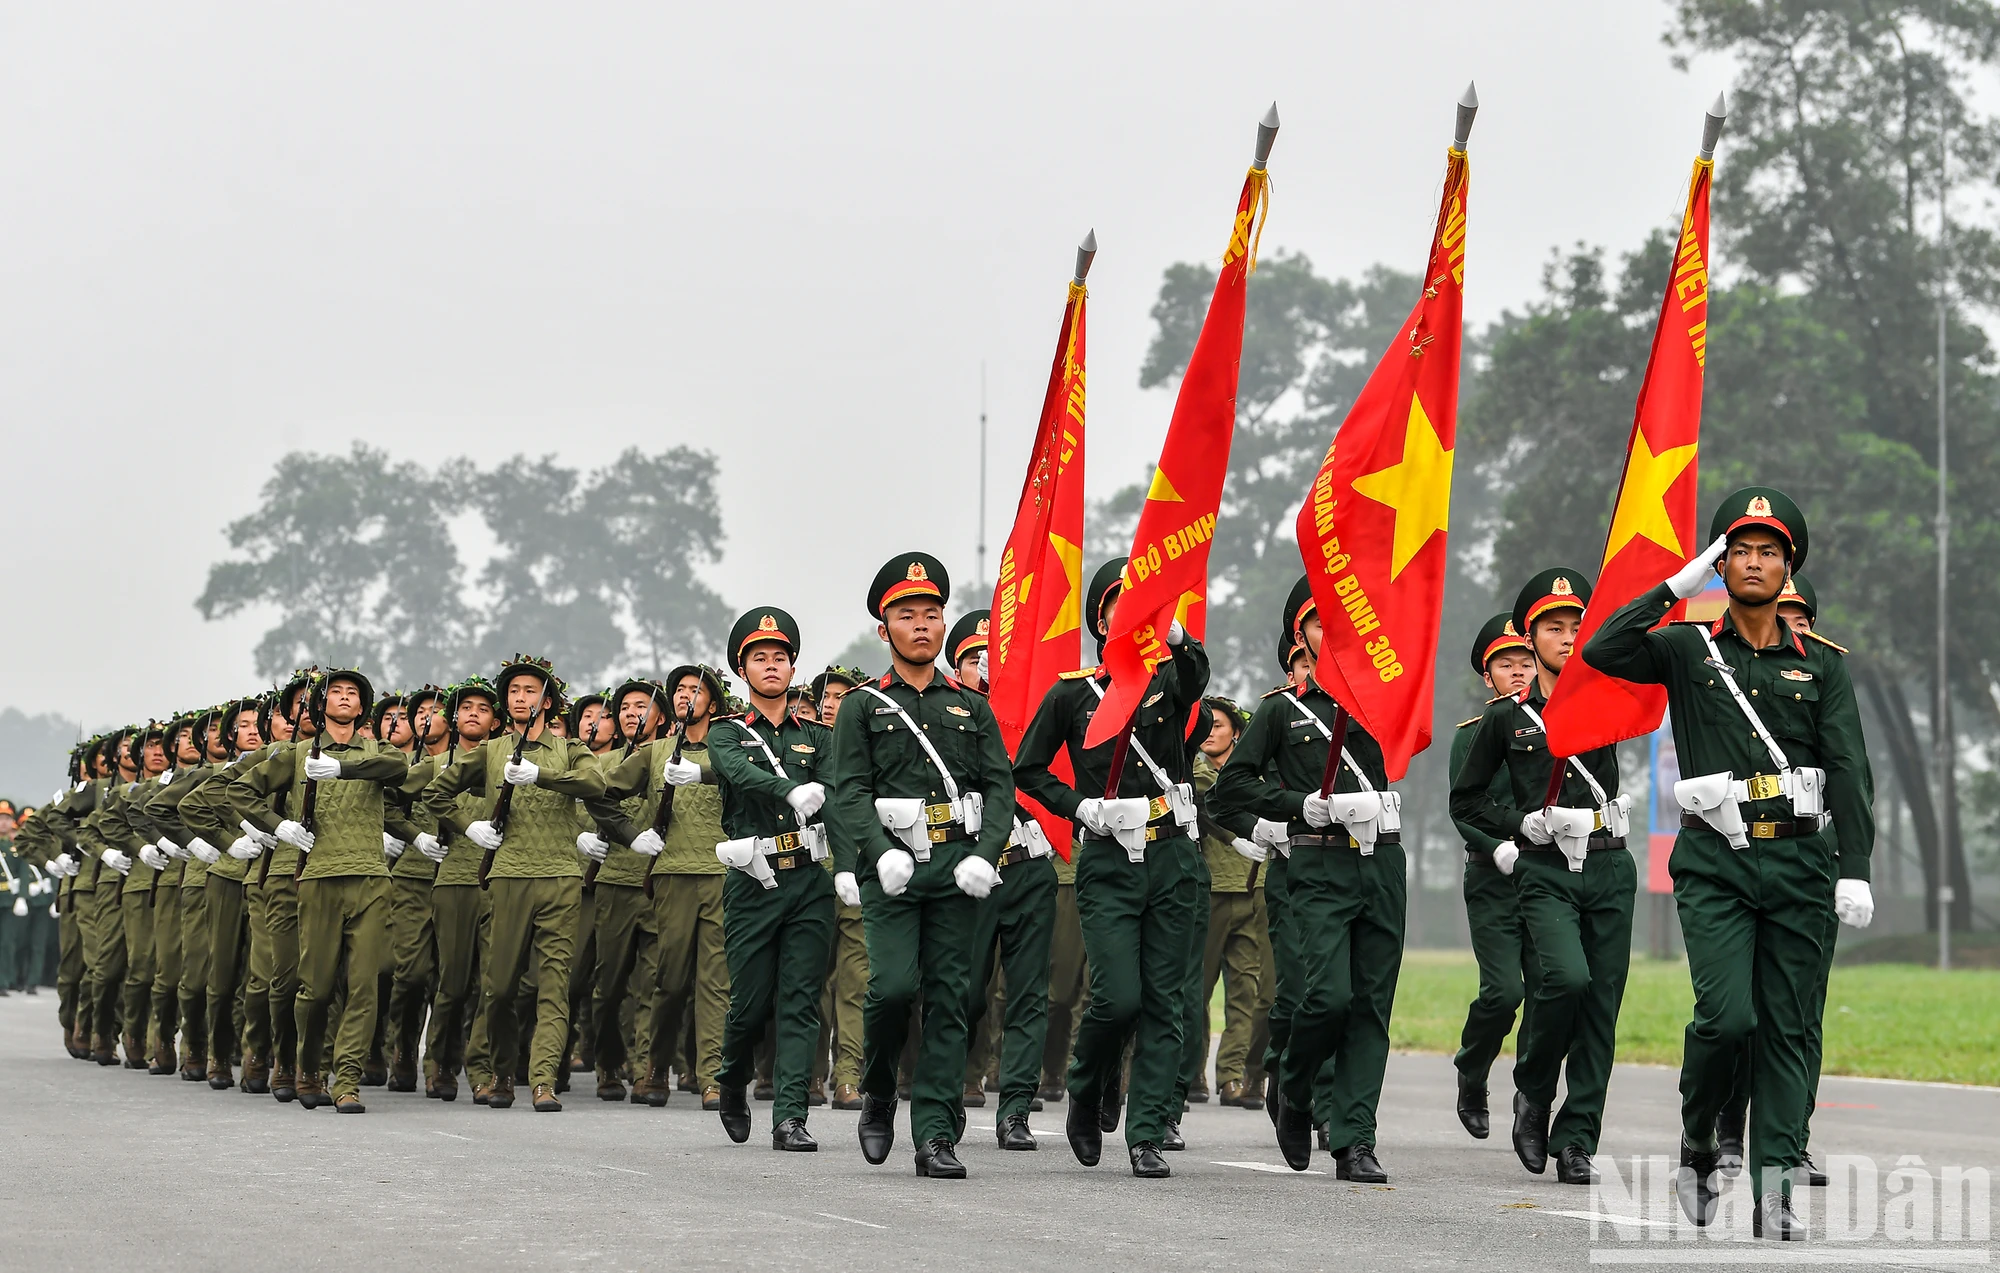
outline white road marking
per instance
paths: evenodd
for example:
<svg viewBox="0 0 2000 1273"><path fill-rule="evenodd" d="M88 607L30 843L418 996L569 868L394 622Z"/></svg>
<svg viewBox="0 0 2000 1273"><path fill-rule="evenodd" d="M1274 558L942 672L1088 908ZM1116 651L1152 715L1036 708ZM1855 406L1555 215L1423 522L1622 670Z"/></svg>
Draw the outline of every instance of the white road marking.
<svg viewBox="0 0 2000 1273"><path fill-rule="evenodd" d="M1285 1165L1248 1161L1215 1161L1210 1164L1269 1173L1285 1175L1324 1176L1324 1171L1311 1169L1295 1172Z"/></svg>
<svg viewBox="0 0 2000 1273"><path fill-rule="evenodd" d="M889 1226L830 1213L813 1213L819 1216L880 1230L887 1230Z"/></svg>
<svg viewBox="0 0 2000 1273"><path fill-rule="evenodd" d="M434 1134L464 1141L471 1142L473 1138L433 1129L429 1129Z"/></svg>
<svg viewBox="0 0 2000 1273"><path fill-rule="evenodd" d="M596 1164L600 1169L642 1176L650 1176L651 1173L617 1166L609 1164Z"/></svg>

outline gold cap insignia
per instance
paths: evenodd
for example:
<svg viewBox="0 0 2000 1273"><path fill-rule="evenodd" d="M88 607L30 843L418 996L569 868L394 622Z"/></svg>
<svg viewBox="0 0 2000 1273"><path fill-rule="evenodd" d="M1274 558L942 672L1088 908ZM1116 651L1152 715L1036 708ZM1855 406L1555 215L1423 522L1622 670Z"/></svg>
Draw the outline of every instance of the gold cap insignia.
<svg viewBox="0 0 2000 1273"><path fill-rule="evenodd" d="M763 632L776 632L780 629L773 615L766 614L761 617L758 631Z"/></svg>
<svg viewBox="0 0 2000 1273"><path fill-rule="evenodd" d="M909 566L906 575L906 581L928 581L927 571L921 562L912 561Z"/></svg>
<svg viewBox="0 0 2000 1273"><path fill-rule="evenodd" d="M1514 624L1510 618L1504 625L1503 631L1505 636L1519 636Z"/></svg>
<svg viewBox="0 0 2000 1273"><path fill-rule="evenodd" d="M977 635L989 635L989 619L985 618L977 619L975 631Z"/></svg>
<svg viewBox="0 0 2000 1273"><path fill-rule="evenodd" d="M1803 600L1802 594L1800 594L1791 578L1787 577L1780 594L1780 599L1791 598Z"/></svg>
<svg viewBox="0 0 2000 1273"><path fill-rule="evenodd" d="M1554 579L1552 586L1552 594L1558 596L1568 596L1573 595L1573 589L1566 577L1558 576Z"/></svg>
<svg viewBox="0 0 2000 1273"><path fill-rule="evenodd" d="M1750 500L1746 510L1746 516L1757 517L1769 517L1773 515L1773 509L1768 499L1762 496L1756 496Z"/></svg>

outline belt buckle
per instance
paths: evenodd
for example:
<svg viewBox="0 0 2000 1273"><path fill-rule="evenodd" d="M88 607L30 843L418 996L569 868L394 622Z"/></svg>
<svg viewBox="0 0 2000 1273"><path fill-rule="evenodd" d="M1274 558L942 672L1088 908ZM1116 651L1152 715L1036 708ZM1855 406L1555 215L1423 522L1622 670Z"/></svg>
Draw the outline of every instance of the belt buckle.
<svg viewBox="0 0 2000 1273"><path fill-rule="evenodd" d="M1148 820L1151 821L1164 816L1170 811L1170 805L1164 797L1153 797L1148 800Z"/></svg>
<svg viewBox="0 0 2000 1273"><path fill-rule="evenodd" d="M925 815L927 825L934 827L954 821L952 805L947 803L925 805Z"/></svg>
<svg viewBox="0 0 2000 1273"><path fill-rule="evenodd" d="M774 848L781 853L787 853L795 850L799 847L800 841L799 832L785 832L773 837Z"/></svg>
<svg viewBox="0 0 2000 1273"><path fill-rule="evenodd" d="M1749 831L1750 837L1756 839L1778 839L1780 823L1773 821L1756 821L1749 824Z"/></svg>
<svg viewBox="0 0 2000 1273"><path fill-rule="evenodd" d="M945 842L949 836L949 825L944 826L934 826L929 828L926 833L928 840L934 844Z"/></svg>
<svg viewBox="0 0 2000 1273"><path fill-rule="evenodd" d="M792 853L784 853L773 858L773 865L775 870L788 870L793 869L797 866L796 855Z"/></svg>
<svg viewBox="0 0 2000 1273"><path fill-rule="evenodd" d="M1746 788L1749 800L1762 800L1778 798L1784 794L1781 775L1757 774L1746 781Z"/></svg>

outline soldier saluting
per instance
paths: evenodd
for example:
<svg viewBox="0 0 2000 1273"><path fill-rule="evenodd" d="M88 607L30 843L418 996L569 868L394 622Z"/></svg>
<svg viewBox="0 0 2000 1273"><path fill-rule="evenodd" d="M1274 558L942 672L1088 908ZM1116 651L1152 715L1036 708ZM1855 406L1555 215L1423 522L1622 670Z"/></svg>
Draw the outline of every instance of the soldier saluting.
<svg viewBox="0 0 2000 1273"><path fill-rule="evenodd" d="M1749 487L1726 498L1712 519L1710 547L1662 584L1615 612L1582 649L1586 662L1610 676L1665 685L1682 778L1673 793L1684 812L1670 867L1696 1001L1686 1034L1681 1082L1683 1127L1676 1188L1682 1207L1697 1226L1713 1220L1718 1196L1716 1119L1731 1095L1734 1064L1754 1033L1748 1154L1758 1200L1752 1227L1783 1240L1803 1239L1806 1230L1790 1210L1790 1172L1802 1162L1806 1106L1811 1093L1809 1020L1829 934L1828 910L1850 922L1873 910L1868 879L1874 832L1872 783L1853 686L1837 646L1784 625L1777 608L1786 579L1804 566L1808 547L1807 521L1791 499L1770 487ZM1676 601L1701 592L1713 571L1721 574L1729 595L1728 610L1714 622L1656 626Z"/></svg>

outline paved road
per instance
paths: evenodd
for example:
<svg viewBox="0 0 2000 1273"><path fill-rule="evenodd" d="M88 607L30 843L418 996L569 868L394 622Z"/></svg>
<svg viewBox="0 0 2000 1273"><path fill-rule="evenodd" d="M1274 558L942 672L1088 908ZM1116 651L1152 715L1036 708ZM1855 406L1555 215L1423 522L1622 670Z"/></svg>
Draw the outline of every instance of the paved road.
<svg viewBox="0 0 2000 1273"><path fill-rule="evenodd" d="M1381 1154L1392 1184L1373 1188L1337 1182L1323 1154L1310 1175L1284 1170L1264 1114L1200 1104L1185 1119L1190 1150L1175 1157L1172 1181L1133 1181L1114 1136L1098 1169L1078 1166L1061 1135L1061 1105L1035 1117L1041 1152L1004 1154L975 1109L963 1153L972 1177L962 1184L914 1178L904 1128L888 1165L869 1168L854 1145L854 1114L814 1111L820 1154L782 1157L767 1149L768 1105L758 1105L759 1133L738 1147L682 1093L664 1111L602 1103L576 1092L562 1115L535 1115L524 1102L505 1112L371 1090L368 1115L352 1118L72 1060L59 1050L52 996L0 998L0 1070L7 1078L0 1142L18 1210L0 1247L0 1269L274 1270L400 1268L938 1269L965 1262L1010 1273L1044 1269L1564 1269L1639 1256L1705 1263L1723 1251L1662 1240L1684 1236L1665 1221L1632 1230L1637 1242L1593 1230L1590 1214L1673 1215L1657 1172L1630 1203L1525 1174L1503 1137L1473 1143L1453 1117L1449 1061L1425 1054L1393 1057L1381 1113ZM1875 1155L1886 1172L1900 1154L1921 1154L1928 1165L2000 1166L2000 1091L1829 1079L1815 1130L1819 1152ZM1670 1153L1675 1142L1676 1074L1636 1065L1616 1072L1603 1152L1619 1157ZM1984 1242L1937 1257L1939 1266L1985 1251Z"/></svg>

